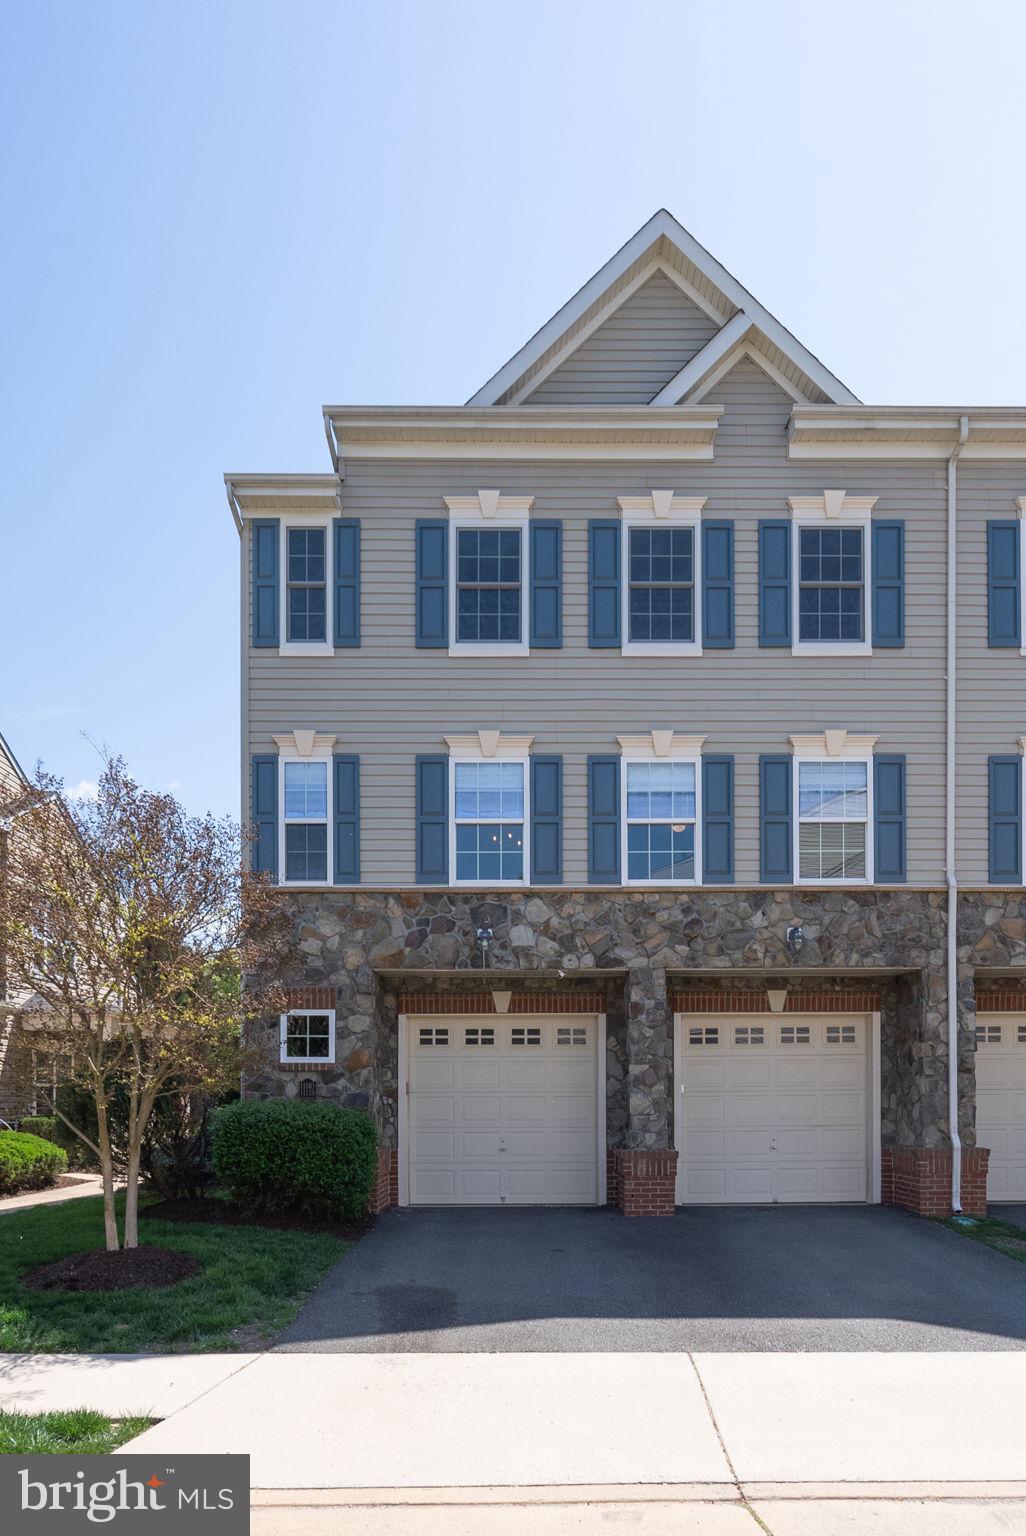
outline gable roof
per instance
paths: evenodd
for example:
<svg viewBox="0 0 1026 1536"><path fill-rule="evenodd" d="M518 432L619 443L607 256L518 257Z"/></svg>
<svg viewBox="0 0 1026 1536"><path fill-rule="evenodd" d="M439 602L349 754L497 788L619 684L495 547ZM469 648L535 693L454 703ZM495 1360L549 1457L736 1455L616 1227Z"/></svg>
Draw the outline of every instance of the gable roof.
<svg viewBox="0 0 1026 1536"><path fill-rule="evenodd" d="M787 381L794 397L815 404L859 404L857 397L779 322L664 209L657 212L468 402L468 406L518 405L657 271L662 272L717 324L716 334L649 403L662 406L679 404L693 395L713 371L721 378L723 363L748 351Z"/></svg>
<svg viewBox="0 0 1026 1536"><path fill-rule="evenodd" d="M19 779L26 784L30 783L28 778L2 734L0 734L0 755L10 766Z"/></svg>

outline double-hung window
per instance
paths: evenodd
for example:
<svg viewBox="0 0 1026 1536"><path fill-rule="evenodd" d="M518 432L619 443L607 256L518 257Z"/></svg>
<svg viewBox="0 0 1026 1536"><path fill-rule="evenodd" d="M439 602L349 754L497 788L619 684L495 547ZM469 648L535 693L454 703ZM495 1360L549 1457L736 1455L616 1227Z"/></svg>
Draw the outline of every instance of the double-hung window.
<svg viewBox="0 0 1026 1536"><path fill-rule="evenodd" d="M865 654L871 652L869 586L871 512L877 498L848 496L843 490L818 496L790 498L792 521L792 648L795 654L826 655Z"/></svg>
<svg viewBox="0 0 1026 1536"><path fill-rule="evenodd" d="M872 788L871 757L855 759L827 760L796 760L797 804L797 870L800 883L868 882L872 880Z"/></svg>
<svg viewBox="0 0 1026 1536"><path fill-rule="evenodd" d="M280 1016L280 1058L281 1062L330 1064L334 1062L335 1048L335 1010L296 1009Z"/></svg>
<svg viewBox="0 0 1026 1536"><path fill-rule="evenodd" d="M290 883L324 883L328 882L329 762L325 760L286 760L282 763L284 848L284 879Z"/></svg>
<svg viewBox="0 0 1026 1536"><path fill-rule="evenodd" d="M457 576L456 643L516 644L522 640L523 597L522 569L523 565L522 535L519 529L457 528L456 568Z"/></svg>
<svg viewBox="0 0 1026 1536"><path fill-rule="evenodd" d="M647 736L620 736L621 762L621 866L626 884L698 884L701 878L701 754L703 737L681 737L672 732L655 732Z"/></svg>
<svg viewBox="0 0 1026 1536"><path fill-rule="evenodd" d="M527 765L525 761L491 760L461 761L452 762L453 797L454 867L456 882L460 884L521 884L526 882Z"/></svg>
<svg viewBox="0 0 1026 1536"><path fill-rule="evenodd" d="M647 496L619 497L622 528L622 648L625 654L698 654L701 650L701 530L700 519L704 498L681 497L669 492L650 492Z"/></svg>
<svg viewBox="0 0 1026 1536"><path fill-rule="evenodd" d="M528 602L529 576L529 514L533 499L529 497L499 495L498 491L479 491L473 496L446 497L449 520L449 649L451 654L477 656L527 654L529 647Z"/></svg>
<svg viewBox="0 0 1026 1536"><path fill-rule="evenodd" d="M799 543L798 642L860 641L864 639L865 591L864 568L864 534L861 528L800 527L798 531Z"/></svg>
<svg viewBox="0 0 1026 1536"><path fill-rule="evenodd" d="M286 531L286 637L288 643L325 643L327 639L327 531L326 527L299 527L287 526Z"/></svg>

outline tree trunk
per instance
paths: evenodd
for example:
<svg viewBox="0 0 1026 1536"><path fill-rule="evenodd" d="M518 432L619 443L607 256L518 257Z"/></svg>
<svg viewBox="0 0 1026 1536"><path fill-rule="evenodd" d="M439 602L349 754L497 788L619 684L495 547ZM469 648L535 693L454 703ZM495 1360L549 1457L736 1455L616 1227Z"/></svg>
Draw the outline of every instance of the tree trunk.
<svg viewBox="0 0 1026 1536"><path fill-rule="evenodd" d="M155 1092L144 1092L141 1096L133 1091L130 1101L125 1219L125 1249L138 1247L138 1198L142 1143L155 1100Z"/></svg>
<svg viewBox="0 0 1026 1536"><path fill-rule="evenodd" d="M114 1199L114 1178L113 1161L108 1130L105 1092L106 1084L101 1080L96 1087L96 1100L100 1162L103 1188L105 1240L107 1251L119 1251L120 1245Z"/></svg>

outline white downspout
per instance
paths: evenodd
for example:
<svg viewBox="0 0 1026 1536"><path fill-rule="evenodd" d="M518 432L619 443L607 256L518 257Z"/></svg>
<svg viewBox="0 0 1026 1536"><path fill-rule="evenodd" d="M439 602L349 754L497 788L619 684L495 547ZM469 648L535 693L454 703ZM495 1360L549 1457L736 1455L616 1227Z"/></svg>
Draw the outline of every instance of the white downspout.
<svg viewBox="0 0 1026 1536"><path fill-rule="evenodd" d="M959 1042L957 931L956 816L955 800L956 778L956 697L957 641L956 602L957 464L969 435L969 416L964 414L960 417L958 442L947 461L947 583L946 606L946 674L945 853L947 897L948 1110L952 1160L951 1205L954 1212L961 1212L961 1178L962 1148L958 1127L958 1076Z"/></svg>

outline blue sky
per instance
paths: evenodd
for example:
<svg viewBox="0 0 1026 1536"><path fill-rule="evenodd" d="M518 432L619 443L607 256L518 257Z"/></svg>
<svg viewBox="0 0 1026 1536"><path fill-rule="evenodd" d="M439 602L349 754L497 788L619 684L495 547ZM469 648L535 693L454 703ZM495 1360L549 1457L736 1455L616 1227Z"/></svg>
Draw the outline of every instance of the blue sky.
<svg viewBox="0 0 1026 1536"><path fill-rule="evenodd" d="M221 485L224 470L327 470L321 403L461 403L659 206L665 206L867 402L1023 404L1024 123L1021 85L1026 9L1015 3L719 0L715 6L668 0L388 1L106 3L102 0L5 0L0 9L0 143L3 525L0 607L0 727L27 769L40 757L72 786L97 777L96 741L124 754L143 783L174 787L190 809L238 812L238 546Z"/></svg>

